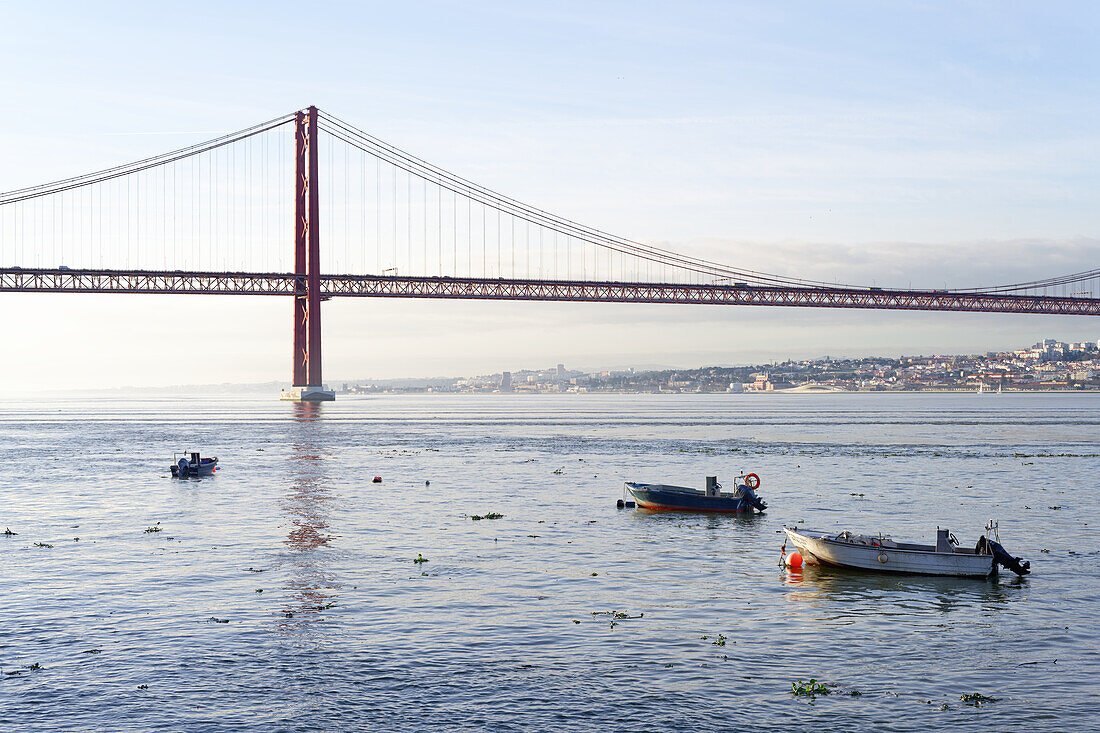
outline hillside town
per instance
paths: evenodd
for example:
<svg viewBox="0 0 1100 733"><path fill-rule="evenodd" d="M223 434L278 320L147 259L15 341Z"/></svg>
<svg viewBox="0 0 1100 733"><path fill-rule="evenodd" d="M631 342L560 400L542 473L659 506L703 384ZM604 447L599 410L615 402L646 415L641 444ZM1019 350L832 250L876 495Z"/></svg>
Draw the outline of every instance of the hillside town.
<svg viewBox="0 0 1100 733"><path fill-rule="evenodd" d="M418 393L745 393L761 392L950 391L999 392L1053 390L1100 390L1100 356L1096 342L1063 342L1050 338L1027 348L976 355L905 356L898 358L872 357L835 359L827 356L817 359L734 367L724 366L668 370L607 370L595 372L567 369L562 363L550 369L517 371L461 378L378 380L342 384L343 394Z"/></svg>

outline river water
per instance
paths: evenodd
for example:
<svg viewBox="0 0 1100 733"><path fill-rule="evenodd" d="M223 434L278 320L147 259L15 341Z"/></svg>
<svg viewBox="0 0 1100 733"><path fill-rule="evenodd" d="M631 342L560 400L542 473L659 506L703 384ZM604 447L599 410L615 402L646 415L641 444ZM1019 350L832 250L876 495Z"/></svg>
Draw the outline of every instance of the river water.
<svg viewBox="0 0 1100 733"><path fill-rule="evenodd" d="M1096 489L1100 468L1100 395L842 395L380 396L306 407L270 399L17 401L0 404L0 525L18 534L0 536L0 729L13 731L596 730L1098 730L1100 551ZM998 518L1005 548L1032 561L1033 575L984 581L778 568L782 525L888 533L898 539L933 542L937 524L973 544L989 518ZM750 518L617 510L624 479L701 486L707 473L728 480L739 470L759 473L768 513ZM222 468L212 479L174 481L166 471L174 449L220 456ZM814 679L832 692L814 699L792 695L792 682ZM959 699L974 692L997 699L975 707Z"/></svg>

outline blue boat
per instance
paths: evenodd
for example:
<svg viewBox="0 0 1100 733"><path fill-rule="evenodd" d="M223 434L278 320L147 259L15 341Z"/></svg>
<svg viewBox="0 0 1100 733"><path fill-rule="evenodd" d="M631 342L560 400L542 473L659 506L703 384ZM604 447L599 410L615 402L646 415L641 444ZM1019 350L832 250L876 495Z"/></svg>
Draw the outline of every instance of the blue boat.
<svg viewBox="0 0 1100 733"><path fill-rule="evenodd" d="M765 510L768 506L754 493L760 484L759 476L751 473L737 478L737 486L733 492L723 492L715 477L708 476L705 490L667 485L626 482L625 487L635 499L638 507L655 511L682 511L716 513L740 513Z"/></svg>
<svg viewBox="0 0 1100 733"><path fill-rule="evenodd" d="M198 452L189 452L181 454L177 453L173 457L173 464L169 467L173 477L182 478L208 476L212 475L217 471L218 463L218 458L202 458Z"/></svg>

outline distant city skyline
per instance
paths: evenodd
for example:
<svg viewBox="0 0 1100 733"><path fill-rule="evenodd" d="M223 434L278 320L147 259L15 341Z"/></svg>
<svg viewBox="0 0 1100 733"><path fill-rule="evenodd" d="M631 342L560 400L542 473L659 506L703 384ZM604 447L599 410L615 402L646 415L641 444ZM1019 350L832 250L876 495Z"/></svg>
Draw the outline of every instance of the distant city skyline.
<svg viewBox="0 0 1100 733"><path fill-rule="evenodd" d="M824 358L777 363L729 366L715 365L683 369L645 370L569 370L562 363L548 368L491 374L457 379L368 381L341 384L338 391L345 394L495 394L674 393L686 394L801 392L969 392L1100 391L1100 352L1095 341L1068 343L1046 338L1030 347L980 354L842 358Z"/></svg>
<svg viewBox="0 0 1100 733"><path fill-rule="evenodd" d="M974 287L1093 269L1100 253L1100 105L1099 10L1093 5L798 3L784 6L717 2L663 4L565 3L550 8L497 2L362 5L341 8L342 23L276 1L258 18L251 7L197 2L186 10L132 2L103 7L64 2L46 6L6 4L0 13L0 63L13 71L4 82L7 113L0 121L0 192L54 180L188 145L314 103L417 155L515 198L616 234L747 269L872 286ZM672 367L867 353L987 351L1057 333L1073 341L1095 340L1100 324L1087 318L683 306L334 300L324 305L325 373L334 376L363 372L389 377L484 373L502 363L667 364ZM8 395L50 389L285 380L290 364L288 299L1 294L6 343L17 358L5 360L0 392ZM203 349L183 349L180 333L201 328Z"/></svg>
<svg viewBox="0 0 1100 733"><path fill-rule="evenodd" d="M951 363L959 360L992 364L998 369L1004 369L1004 358L1017 366L1024 364L1044 372L1056 371L1061 361L1068 360L1062 371L1068 373L1080 368L1094 371L1088 378L1099 380L1089 388L1100 389L1100 352L1097 347L1100 340L1067 342L1054 338L1044 338L1030 346L1016 346L978 353L930 353L839 355L826 354L811 358L775 360L761 363L714 363L674 366L651 364L617 366L565 365L516 367L473 374L439 374L419 377L407 376L393 378L337 376L329 385L341 392L364 392L363 387L374 385L381 391L401 391L429 386L448 387L440 392L461 391L450 388L469 385L476 391L495 384L502 392L520 391L524 389L504 389L505 384L515 387L524 383L548 381L578 383L577 378L613 377L628 375L644 376L665 372L743 371L747 375L756 370L765 377L775 370L782 371L792 365L857 362ZM153 394L166 394L183 388L194 394L235 394L256 393L271 394L289 384L285 379L268 382L247 383L165 384L150 386L125 385L111 388L40 390L41 395L82 395L109 394L131 390ZM1023 382L1037 381L1025 376Z"/></svg>

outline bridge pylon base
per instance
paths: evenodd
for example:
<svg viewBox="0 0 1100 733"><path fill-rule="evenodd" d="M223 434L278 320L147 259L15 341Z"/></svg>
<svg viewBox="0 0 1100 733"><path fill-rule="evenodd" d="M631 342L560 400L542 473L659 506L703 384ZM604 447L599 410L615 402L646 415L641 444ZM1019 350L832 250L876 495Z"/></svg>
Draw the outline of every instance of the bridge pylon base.
<svg viewBox="0 0 1100 733"><path fill-rule="evenodd" d="M324 385L312 385L310 386L293 386L287 389L281 391L280 399L286 401L309 402L335 401L335 391L327 389Z"/></svg>

